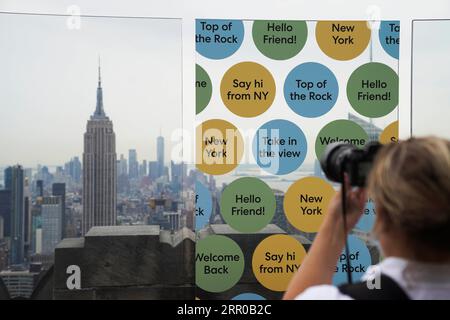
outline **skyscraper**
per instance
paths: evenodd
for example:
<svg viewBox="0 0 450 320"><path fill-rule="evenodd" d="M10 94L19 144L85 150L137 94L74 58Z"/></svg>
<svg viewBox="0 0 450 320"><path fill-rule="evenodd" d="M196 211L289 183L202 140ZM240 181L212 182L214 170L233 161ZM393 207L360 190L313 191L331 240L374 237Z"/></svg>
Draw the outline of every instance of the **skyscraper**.
<svg viewBox="0 0 450 320"><path fill-rule="evenodd" d="M65 169L67 174L71 177L74 182L79 183L81 179L81 162L80 162L78 157L75 157L65 164Z"/></svg>
<svg viewBox="0 0 450 320"><path fill-rule="evenodd" d="M155 181L158 177L159 179L159 173L158 162L156 161L149 161L149 176L152 181Z"/></svg>
<svg viewBox="0 0 450 320"><path fill-rule="evenodd" d="M158 136L157 139L157 153L158 173L158 177L160 177L164 175L164 139L162 136Z"/></svg>
<svg viewBox="0 0 450 320"><path fill-rule="evenodd" d="M122 153L120 156L120 160L117 161L118 165L118 176L125 175L129 174L128 173L127 168L127 159L123 157L125 156Z"/></svg>
<svg viewBox="0 0 450 320"><path fill-rule="evenodd" d="M94 113L87 122L87 129L84 135L83 172L83 210L82 235L86 234L92 226L111 226L116 224L117 173L116 158L115 134L113 130L113 123L106 115L103 108L103 100L101 82L101 71L99 64L98 71L98 83L96 109Z"/></svg>
<svg viewBox="0 0 450 320"><path fill-rule="evenodd" d="M171 180L172 190L176 192L180 191L182 187L183 181L186 180L187 172L187 168L184 162L179 163L175 163L171 160Z"/></svg>
<svg viewBox="0 0 450 320"><path fill-rule="evenodd" d="M26 177L26 171L24 171L24 257L27 258L29 257L29 252L31 241L32 224L31 209L32 205L31 201L31 197L29 181L28 177Z"/></svg>
<svg viewBox="0 0 450 320"><path fill-rule="evenodd" d="M24 184L24 172L22 166L17 165L12 167L8 167L5 171L5 188L11 191L11 211L10 224L11 228L10 233L11 241L10 264L20 264L24 262L25 227L25 207Z"/></svg>
<svg viewBox="0 0 450 320"><path fill-rule="evenodd" d="M52 188L52 195L55 196L60 196L61 198L61 208L60 206L61 212L60 216L61 218L61 238L65 238L65 228L66 224L65 209L66 191L66 187L65 183L53 183Z"/></svg>
<svg viewBox="0 0 450 320"><path fill-rule="evenodd" d="M139 167L139 176L142 177L147 176L147 166L148 168L147 161L145 160L143 160L141 165Z"/></svg>
<svg viewBox="0 0 450 320"><path fill-rule="evenodd" d="M130 149L129 152L129 178L132 179L137 178L139 174L139 164L137 160L137 153L135 149Z"/></svg>
<svg viewBox="0 0 450 320"><path fill-rule="evenodd" d="M41 210L42 220L42 253L46 255L53 254L56 246L62 238L62 200L61 196L53 196L49 197L44 197L43 200Z"/></svg>
<svg viewBox="0 0 450 320"><path fill-rule="evenodd" d="M36 189L37 196L42 197L43 197L44 193L44 191L43 180L37 180L36 183L36 187L37 191Z"/></svg>
<svg viewBox="0 0 450 320"><path fill-rule="evenodd" d="M6 237L10 237L11 231L11 222L10 224L11 219L12 205L11 200L12 202L11 190L0 190L0 214L3 218L3 228L4 236Z"/></svg>

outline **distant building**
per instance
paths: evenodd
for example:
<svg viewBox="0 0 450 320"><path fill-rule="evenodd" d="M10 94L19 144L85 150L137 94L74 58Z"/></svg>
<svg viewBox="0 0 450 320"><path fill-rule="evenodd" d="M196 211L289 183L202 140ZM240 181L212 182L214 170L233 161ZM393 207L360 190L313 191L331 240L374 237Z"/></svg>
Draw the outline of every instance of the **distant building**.
<svg viewBox="0 0 450 320"><path fill-rule="evenodd" d="M36 231L36 236L35 253L38 254L42 254L42 242L43 238L42 233L42 228L37 228Z"/></svg>
<svg viewBox="0 0 450 320"><path fill-rule="evenodd" d="M180 223L181 211L176 211L178 212L164 212L163 215L167 220L167 229L171 231L175 231L179 230L181 225Z"/></svg>
<svg viewBox="0 0 450 320"><path fill-rule="evenodd" d="M117 179L116 152L115 134L113 130L113 123L106 115L103 108L103 97L102 92L100 66L99 67L99 75L97 91L97 98L96 109L87 124L87 128L84 138L83 169L83 209L82 232L83 235L87 233L92 226L111 226L116 224Z"/></svg>
<svg viewBox="0 0 450 320"><path fill-rule="evenodd" d="M37 252L37 243L38 239L37 234L38 230L42 231L42 215L41 213L42 209L42 205L41 204L33 206L32 211L32 226L31 239L30 250L32 254L37 253L41 253L41 251ZM42 242L42 237L38 240Z"/></svg>
<svg viewBox="0 0 450 320"><path fill-rule="evenodd" d="M39 167L38 171L36 175L36 179L38 180L42 180L44 185L49 185L51 184L53 180L53 176L50 172L47 166L37 166Z"/></svg>
<svg viewBox="0 0 450 320"><path fill-rule="evenodd" d="M11 190L11 218L10 223L11 227L10 232L11 243L10 264L22 264L24 261L25 229L25 208L24 185L24 172L22 166L17 165L12 167L8 167L5 171L5 185L6 189Z"/></svg>
<svg viewBox="0 0 450 320"><path fill-rule="evenodd" d="M152 181L154 181L159 178L159 173L158 162L156 161L149 161L149 176Z"/></svg>
<svg viewBox="0 0 450 320"><path fill-rule="evenodd" d="M79 183L80 183L81 179L82 168L81 163L78 157L73 157L69 162L65 164L65 170L67 174L71 177L74 182Z"/></svg>
<svg viewBox="0 0 450 320"><path fill-rule="evenodd" d="M138 178L139 172L139 164L137 158L137 153L135 149L130 149L129 152L129 167L128 165L129 178L132 179Z"/></svg>
<svg viewBox="0 0 450 320"><path fill-rule="evenodd" d="M350 113L348 115L348 119L356 123L362 127L365 130L369 137L369 141L378 141L380 135L382 131L383 130L379 128L372 123L372 118L368 121L365 120Z"/></svg>
<svg viewBox="0 0 450 320"><path fill-rule="evenodd" d="M6 269L9 264L9 250L7 241L3 240L5 239L0 239L0 271Z"/></svg>
<svg viewBox="0 0 450 320"><path fill-rule="evenodd" d="M47 255L53 254L56 246L62 239L62 223L61 225L62 217L62 200L61 196L53 196L49 197L44 197L43 200L41 209L42 211L42 218L41 222L42 226L42 254Z"/></svg>
<svg viewBox="0 0 450 320"><path fill-rule="evenodd" d="M187 167L185 163L183 162L177 164L172 161L171 162L171 181L172 189L176 192L180 191L182 187L183 181L185 181L187 176Z"/></svg>
<svg viewBox="0 0 450 320"><path fill-rule="evenodd" d="M11 231L11 223L12 201L12 195L10 190L0 190L0 216L2 216L3 220L3 232L5 237L10 237Z"/></svg>
<svg viewBox="0 0 450 320"><path fill-rule="evenodd" d="M24 257L26 260L29 258L29 254L31 242L32 222L31 209L32 205L31 198L29 182L28 178L25 178L24 185Z"/></svg>
<svg viewBox="0 0 450 320"><path fill-rule="evenodd" d="M147 176L147 161L145 160L143 160L141 165L139 167L139 177L142 177Z"/></svg>
<svg viewBox="0 0 450 320"><path fill-rule="evenodd" d="M216 181L213 175L209 175L209 187L208 187L210 191L214 192L216 189Z"/></svg>
<svg viewBox="0 0 450 320"><path fill-rule="evenodd" d="M4 220L2 216L0 216L0 241L2 241L4 237Z"/></svg>
<svg viewBox="0 0 450 320"><path fill-rule="evenodd" d="M181 226L180 218L181 216L181 211L178 210L178 203L170 198L162 197L155 198L151 198L149 202L150 214L148 224L153 225L159 225L161 229L166 230L178 230Z"/></svg>
<svg viewBox="0 0 450 320"><path fill-rule="evenodd" d="M276 203L276 207L273 219L272 218L272 223L276 225L284 231L287 232L291 231L289 223L284 212L284 196L285 196L284 192L280 191L281 190L274 189L273 192L275 196Z"/></svg>
<svg viewBox="0 0 450 320"><path fill-rule="evenodd" d="M126 175L128 174L127 167L127 159L123 157L125 156L122 154L121 153L120 158L117 162L118 166L117 171L118 176Z"/></svg>
<svg viewBox="0 0 450 320"><path fill-rule="evenodd" d="M157 153L158 173L158 177L159 177L163 176L165 172L164 171L164 139L162 136L158 136L157 139Z"/></svg>
<svg viewBox="0 0 450 320"><path fill-rule="evenodd" d="M61 198L61 215L60 213L61 219L61 237L63 238L65 237L66 217L65 211L66 205L66 187L65 183L54 183L52 186L52 195L55 196L60 196Z"/></svg>
<svg viewBox="0 0 450 320"><path fill-rule="evenodd" d="M116 161L117 167L117 186L118 192L122 194L124 193L128 193L129 189L129 181L128 176L127 159L123 157L125 156L121 153L120 158L120 159Z"/></svg>
<svg viewBox="0 0 450 320"><path fill-rule="evenodd" d="M44 189L43 180L37 180L36 183L36 193L38 197L43 197L44 195Z"/></svg>
<svg viewBox="0 0 450 320"><path fill-rule="evenodd" d="M35 284L38 278L39 272L32 272L28 270L5 270L0 272L0 276L8 290L11 298L18 298L16 297L28 298L30 297L34 289Z"/></svg>

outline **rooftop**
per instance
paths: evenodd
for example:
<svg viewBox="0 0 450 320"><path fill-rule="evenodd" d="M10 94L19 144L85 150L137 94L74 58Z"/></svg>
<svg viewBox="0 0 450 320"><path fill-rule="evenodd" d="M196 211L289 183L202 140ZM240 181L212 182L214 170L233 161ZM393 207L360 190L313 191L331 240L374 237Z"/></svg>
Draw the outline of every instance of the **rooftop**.
<svg viewBox="0 0 450 320"><path fill-rule="evenodd" d="M134 226L99 226L91 228L86 235L86 237L109 236L124 236L147 235L160 235L160 229L159 225L136 225Z"/></svg>

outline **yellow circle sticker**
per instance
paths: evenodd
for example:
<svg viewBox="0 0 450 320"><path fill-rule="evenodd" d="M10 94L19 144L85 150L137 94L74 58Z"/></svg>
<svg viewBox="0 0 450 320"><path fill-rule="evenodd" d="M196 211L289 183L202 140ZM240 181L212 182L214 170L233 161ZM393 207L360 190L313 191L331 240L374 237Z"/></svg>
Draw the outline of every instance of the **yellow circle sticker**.
<svg viewBox="0 0 450 320"><path fill-rule="evenodd" d="M281 234L270 236L261 241L256 248L253 254L252 263L252 268L255 276L260 283L265 287L274 291L285 291L292 277L297 271L306 255L306 251L300 242L291 236Z"/></svg>
<svg viewBox="0 0 450 320"><path fill-rule="evenodd" d="M398 142L399 130L399 123L400 122L396 121L390 124L384 129L380 135L379 140L379 142L383 144L387 144L393 142L395 143Z"/></svg>
<svg viewBox="0 0 450 320"><path fill-rule="evenodd" d="M336 193L332 185L327 182L323 179L318 177L307 177L299 180L292 184L287 191L284 198L284 211L289 222L296 228L301 231L312 233L317 232L325 216L330 201Z"/></svg>
<svg viewBox="0 0 450 320"><path fill-rule="evenodd" d="M349 60L357 57L366 49L369 43L371 35L371 31L366 21L318 21L316 27L316 39L319 47L326 55L336 60Z"/></svg>
<svg viewBox="0 0 450 320"><path fill-rule="evenodd" d="M241 160L243 153L243 138L239 131L234 125L227 121L218 119L212 119L204 122L196 128L196 167L203 172L214 175L219 175L227 173L235 169Z"/></svg>
<svg viewBox="0 0 450 320"><path fill-rule="evenodd" d="M254 62L241 62L231 67L224 75L222 79L220 89L222 101L229 110L235 114L242 117L255 117L265 112L273 103L275 96L275 82L273 77L269 71L263 66Z"/></svg>

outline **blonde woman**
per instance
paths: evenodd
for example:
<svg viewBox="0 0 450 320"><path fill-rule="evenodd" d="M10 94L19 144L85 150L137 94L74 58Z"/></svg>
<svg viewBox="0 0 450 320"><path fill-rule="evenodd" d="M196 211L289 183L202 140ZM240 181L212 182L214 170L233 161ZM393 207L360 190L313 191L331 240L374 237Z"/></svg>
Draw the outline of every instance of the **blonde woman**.
<svg viewBox="0 0 450 320"><path fill-rule="evenodd" d="M399 143L385 146L379 151L369 178L367 190L359 189L348 192L346 223L350 231L361 217L368 194L374 201L377 214L372 232L379 242L384 260L375 267L381 273L380 289L370 289L365 282L374 268L370 268L361 283L336 287L332 285L334 268L345 244L345 236L342 226L341 197L338 193L331 203L321 228L298 272L293 278L283 299L330 299L334 300L365 299L450 299L450 141L433 137L413 138Z"/></svg>

